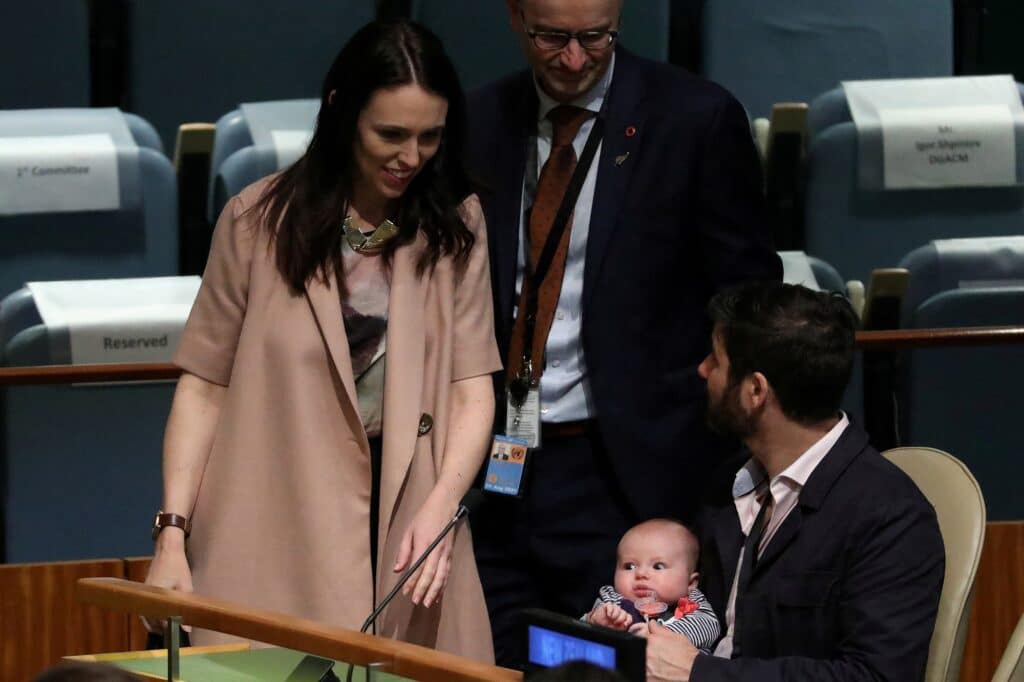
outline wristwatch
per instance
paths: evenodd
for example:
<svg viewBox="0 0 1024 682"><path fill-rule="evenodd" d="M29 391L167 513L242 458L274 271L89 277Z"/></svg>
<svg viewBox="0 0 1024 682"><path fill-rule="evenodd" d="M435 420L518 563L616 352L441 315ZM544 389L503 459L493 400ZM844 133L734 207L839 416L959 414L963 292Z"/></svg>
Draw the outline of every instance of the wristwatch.
<svg viewBox="0 0 1024 682"><path fill-rule="evenodd" d="M151 537L155 541L163 529L167 527L175 527L184 530L185 539L189 537L191 529L191 520L187 517L173 513L166 513L161 510L157 512L154 521Z"/></svg>

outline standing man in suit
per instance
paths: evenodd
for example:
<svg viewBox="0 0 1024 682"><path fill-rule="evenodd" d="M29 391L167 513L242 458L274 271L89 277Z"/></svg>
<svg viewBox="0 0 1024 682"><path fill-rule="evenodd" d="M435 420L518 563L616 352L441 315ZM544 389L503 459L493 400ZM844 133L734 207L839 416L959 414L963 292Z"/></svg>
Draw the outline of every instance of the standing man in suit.
<svg viewBox="0 0 1024 682"><path fill-rule="evenodd" d="M722 446L703 426L704 390L696 368L707 352L710 328L705 305L713 293L737 280L780 279L782 270L763 220L760 167L743 107L723 89L671 66L636 57L619 45L622 0L506 0L530 68L488 86L470 96L469 168L479 183L488 229L498 342L507 367L498 384L499 402L496 430L534 441L521 498L495 500L474 521L474 535L500 662L512 665L519 655L518 609L538 606L577 616L588 610L594 593L613 574L616 544L635 522L654 517L688 518L697 504L700 477Z"/></svg>
<svg viewBox="0 0 1024 682"><path fill-rule="evenodd" d="M709 305L714 322L713 351L699 368L707 383L710 422L719 430L744 440L749 458L723 488L728 492L702 518L701 586L720 619L723 636L712 655L699 655L686 639L660 627L652 627L648 640L648 680L773 682L815 680L923 680L944 574L944 549L934 510L910 478L869 445L867 435L838 410L853 365L855 316L845 299L786 284L745 285L715 297Z"/></svg>

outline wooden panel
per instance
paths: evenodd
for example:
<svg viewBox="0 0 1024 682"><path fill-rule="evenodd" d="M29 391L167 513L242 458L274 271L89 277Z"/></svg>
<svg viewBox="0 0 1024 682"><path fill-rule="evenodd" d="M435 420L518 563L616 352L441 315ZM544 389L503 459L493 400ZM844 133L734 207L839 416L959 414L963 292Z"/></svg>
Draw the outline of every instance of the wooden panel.
<svg viewBox="0 0 1024 682"><path fill-rule="evenodd" d="M129 651L140 651L145 649L147 636L147 632L139 617L132 614L126 614L127 623L129 634ZM125 576L129 581L144 582L151 562L151 557L131 558L125 560Z"/></svg>
<svg viewBox="0 0 1024 682"><path fill-rule="evenodd" d="M73 594L73 585L78 578L111 576L143 581L148 568L149 558L138 559L16 565L0 565L0 680L26 680L66 655L143 649L146 634L136 617L102 609L78 605ZM988 523L986 541L979 567L961 675L962 682L989 682L1018 619L1024 611L1024 521Z"/></svg>
<svg viewBox="0 0 1024 682"><path fill-rule="evenodd" d="M82 604L74 596L76 580L87 577L124 577L124 561L119 559L41 564L18 564L0 565L0 680L27 680L69 655L124 650L129 642L124 614Z"/></svg>
<svg viewBox="0 0 1024 682"><path fill-rule="evenodd" d="M975 585L974 599L961 671L961 682L989 682L1016 625L1024 610L1024 522L989 522Z"/></svg>

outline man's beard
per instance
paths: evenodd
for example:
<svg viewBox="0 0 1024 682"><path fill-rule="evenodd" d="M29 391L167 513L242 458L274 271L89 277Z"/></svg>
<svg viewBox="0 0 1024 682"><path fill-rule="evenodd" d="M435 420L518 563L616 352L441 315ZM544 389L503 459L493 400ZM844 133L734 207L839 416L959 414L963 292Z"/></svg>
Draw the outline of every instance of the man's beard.
<svg viewBox="0 0 1024 682"><path fill-rule="evenodd" d="M706 420L709 428L716 433L724 436L742 440L752 435L756 430L757 414L744 414L739 395L740 383L738 382L727 387L716 402L709 390Z"/></svg>

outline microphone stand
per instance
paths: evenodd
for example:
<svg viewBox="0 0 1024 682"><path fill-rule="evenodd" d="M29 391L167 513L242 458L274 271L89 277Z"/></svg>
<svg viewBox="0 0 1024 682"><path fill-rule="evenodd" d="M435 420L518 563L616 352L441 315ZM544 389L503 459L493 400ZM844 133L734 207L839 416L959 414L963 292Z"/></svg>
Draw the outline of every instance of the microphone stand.
<svg viewBox="0 0 1024 682"><path fill-rule="evenodd" d="M365 633L394 598L409 579L428 557L430 554L460 520L468 514L472 505L466 504L464 499L464 503L460 504L458 510L433 541L421 554L413 564L406 570L393 588L373 611L362 625L359 633ZM355 665L349 664L346 682L351 682Z"/></svg>
<svg viewBox="0 0 1024 682"><path fill-rule="evenodd" d="M419 557L405 572L393 588L374 610L362 625L360 632L365 633L413 574L428 557L433 550L447 535L457 522L463 518L468 512L468 508L461 504L456 513L430 545L424 551Z"/></svg>

